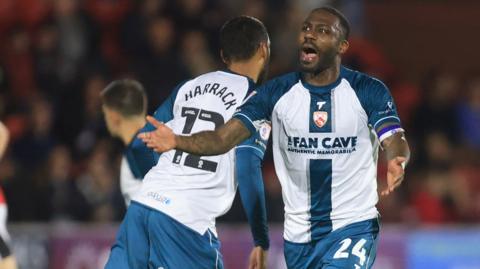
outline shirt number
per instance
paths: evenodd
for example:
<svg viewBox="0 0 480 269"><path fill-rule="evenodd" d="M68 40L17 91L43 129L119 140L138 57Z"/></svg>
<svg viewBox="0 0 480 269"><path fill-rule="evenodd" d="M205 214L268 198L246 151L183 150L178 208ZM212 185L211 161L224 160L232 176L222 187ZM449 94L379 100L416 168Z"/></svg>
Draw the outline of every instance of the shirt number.
<svg viewBox="0 0 480 269"><path fill-rule="evenodd" d="M186 118L185 124L181 134L190 134L192 130L194 125L197 120L201 120L214 123L215 127L216 128L224 124L224 119L222 115L216 112L210 111L205 110L196 108L182 107L181 116ZM187 154L184 161L183 165L194 168L206 171L215 172L217 168L218 163L213 161L203 159L199 156L191 154ZM173 163L180 164L183 156L184 152L176 149L173 159Z"/></svg>

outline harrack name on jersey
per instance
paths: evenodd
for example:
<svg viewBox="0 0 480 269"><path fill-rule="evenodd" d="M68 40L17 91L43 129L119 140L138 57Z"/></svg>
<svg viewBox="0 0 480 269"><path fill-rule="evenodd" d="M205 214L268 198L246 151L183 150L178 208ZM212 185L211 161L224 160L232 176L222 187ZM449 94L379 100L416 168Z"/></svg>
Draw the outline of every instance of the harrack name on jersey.
<svg viewBox="0 0 480 269"><path fill-rule="evenodd" d="M223 87L217 92L221 85L218 83L208 83L204 85L197 85L194 90L190 90L189 92L185 94L185 101L198 96L203 95L208 93L216 96L220 98L226 107L227 110L231 108L233 106L237 104L237 101L233 92L229 91L227 91L229 87Z"/></svg>

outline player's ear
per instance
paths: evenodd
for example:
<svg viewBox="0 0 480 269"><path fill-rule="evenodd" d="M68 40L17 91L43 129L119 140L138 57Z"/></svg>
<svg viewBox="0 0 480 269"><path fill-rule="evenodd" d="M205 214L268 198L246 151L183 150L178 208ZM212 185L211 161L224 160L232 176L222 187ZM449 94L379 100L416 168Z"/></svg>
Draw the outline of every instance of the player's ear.
<svg viewBox="0 0 480 269"><path fill-rule="evenodd" d="M270 53L270 48L267 42L262 42L259 47L257 53L259 53L259 54L262 59L262 60L267 61L269 59Z"/></svg>
<svg viewBox="0 0 480 269"><path fill-rule="evenodd" d="M339 48L338 53L342 55L342 54L346 53L349 47L349 42L345 39L340 42L340 44Z"/></svg>
<svg viewBox="0 0 480 269"><path fill-rule="evenodd" d="M224 56L223 50L220 50L220 56L223 62L227 65L228 65L228 61L227 60Z"/></svg>

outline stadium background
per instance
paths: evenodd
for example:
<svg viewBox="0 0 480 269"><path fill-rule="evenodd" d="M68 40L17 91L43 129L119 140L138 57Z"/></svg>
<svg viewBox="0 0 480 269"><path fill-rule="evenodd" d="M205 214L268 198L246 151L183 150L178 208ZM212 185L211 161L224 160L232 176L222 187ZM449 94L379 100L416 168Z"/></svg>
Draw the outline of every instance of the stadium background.
<svg viewBox="0 0 480 269"><path fill-rule="evenodd" d="M413 153L406 180L400 189L379 203L384 229L382 233L376 269L444 268L467 269L480 268L480 118L480 34L480 3L476 1L407 0L401 1L346 0L342 1L284 0L255 1L217 0L0 0L0 118L11 131L11 142L6 156L0 163L0 184L4 189L9 206L9 224L15 252L23 269L54 268L82 269L101 268L125 208L118 187L118 170L122 145L107 135L100 108L99 92L112 79L126 77L138 78L147 87L151 112L178 82L207 71L222 67L218 56L217 33L223 22L234 15L245 14L256 16L265 22L272 40L272 57L269 77L293 70L297 59L296 38L302 20L310 9L326 3L338 7L350 19L353 30L350 49L344 60L344 64L377 77L386 82L395 98ZM251 243L241 206L237 201L231 211L221 219L219 226L227 268L242 268ZM271 268L282 268L281 232L283 209L280 186L276 180L271 157L267 157L264 168L268 212L273 242L270 257ZM385 166L379 165L380 184L384 182Z"/></svg>

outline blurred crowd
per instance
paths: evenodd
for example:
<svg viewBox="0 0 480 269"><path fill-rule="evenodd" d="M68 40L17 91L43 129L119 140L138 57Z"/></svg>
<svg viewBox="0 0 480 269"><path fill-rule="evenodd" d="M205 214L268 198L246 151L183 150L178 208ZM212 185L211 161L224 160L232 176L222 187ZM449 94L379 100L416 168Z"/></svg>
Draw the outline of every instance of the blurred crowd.
<svg viewBox="0 0 480 269"><path fill-rule="evenodd" d="M463 223L480 222L480 73L456 74L440 67L432 66L417 83L406 82L377 45L368 41L368 26L365 22L363 1L255 0L239 1L187 0L0 0L0 118L10 130L12 140L6 157L0 162L0 183L6 193L11 221L74 221L107 222L121 220L125 209L118 185L120 157L123 149L121 143L109 137L102 116L99 93L112 79L127 77L136 78L144 84L149 98L149 112L153 111L179 82L202 73L223 67L219 58L217 37L220 26L230 17L241 14L253 15L265 22L272 40L272 60L270 66L270 77L295 70L297 58L296 39L303 18L308 10L324 3L334 5L343 11L352 22L353 32L349 53L344 57L344 64L377 77L386 82L395 98L413 153L406 180L400 189L387 198L380 200L379 207L384 221L414 224ZM269 221L283 221L283 210L281 190L273 168L272 158L268 156L264 164L264 171ZM244 221L241 205L237 203L223 221ZM379 161L379 185L384 184L386 172L385 162Z"/></svg>

